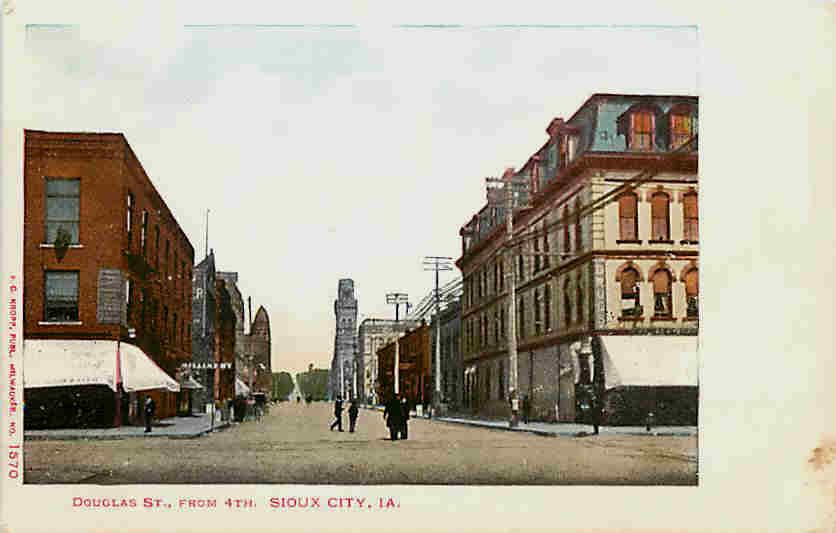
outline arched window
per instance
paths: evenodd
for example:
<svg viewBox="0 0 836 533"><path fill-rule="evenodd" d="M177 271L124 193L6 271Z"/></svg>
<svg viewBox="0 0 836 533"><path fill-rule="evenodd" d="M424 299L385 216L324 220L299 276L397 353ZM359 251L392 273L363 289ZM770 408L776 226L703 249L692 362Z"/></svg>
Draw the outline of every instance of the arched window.
<svg viewBox="0 0 836 533"><path fill-rule="evenodd" d="M575 289L576 297L577 319L575 320L579 323L583 323L585 319L584 314L584 295L580 276L576 283Z"/></svg>
<svg viewBox="0 0 836 533"><path fill-rule="evenodd" d="M575 226L575 248L579 253L583 247L582 233L581 218L581 208L580 201L578 198L575 203L575 218L574 222Z"/></svg>
<svg viewBox="0 0 836 533"><path fill-rule="evenodd" d="M640 295L638 282L639 278L638 272L633 267L628 267L620 273L621 295L621 305L622 317L638 317L642 315L642 310L640 304Z"/></svg>
<svg viewBox="0 0 836 533"><path fill-rule="evenodd" d="M688 192L683 197L683 240L690 242L698 242L699 238L698 225L698 196L696 192Z"/></svg>
<svg viewBox="0 0 836 533"><path fill-rule="evenodd" d="M698 300L699 287L698 282L698 269L693 268L687 272L684 277L687 307L686 308L686 317L695 319L698 318L699 311Z"/></svg>
<svg viewBox="0 0 836 533"><path fill-rule="evenodd" d="M651 198L651 207L652 229L651 240L656 241L670 241L670 236L669 209L670 198L668 194L663 192L655 192Z"/></svg>
<svg viewBox="0 0 836 533"><path fill-rule="evenodd" d="M620 240L627 241L633 241L638 240L638 227L637 206L638 198L635 193L629 193L619 197L619 218Z"/></svg>
<svg viewBox="0 0 836 533"><path fill-rule="evenodd" d="M567 326L571 324L572 320L572 310L570 294L570 283L568 279L564 283L563 288L563 292L564 322Z"/></svg>
<svg viewBox="0 0 836 533"><path fill-rule="evenodd" d="M669 272L663 268L659 268L654 274L652 279L654 294L654 317L670 317L672 313L671 284L671 277Z"/></svg>

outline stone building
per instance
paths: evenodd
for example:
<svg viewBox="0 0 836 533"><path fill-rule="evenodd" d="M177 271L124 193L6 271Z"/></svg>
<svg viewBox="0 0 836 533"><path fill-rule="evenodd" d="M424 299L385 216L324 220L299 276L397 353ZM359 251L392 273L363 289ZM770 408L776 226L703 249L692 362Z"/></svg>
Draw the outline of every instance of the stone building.
<svg viewBox="0 0 836 533"><path fill-rule="evenodd" d="M428 406L432 403L433 387L431 380L431 331L429 325L423 323L416 328L399 335L388 344L380 348L377 353L378 361L378 397L384 401L393 394L397 393L407 398L411 406L424 405Z"/></svg>
<svg viewBox="0 0 836 533"><path fill-rule="evenodd" d="M435 329L438 321L440 329L439 335L440 339L441 385L442 398L440 400L450 411L457 411L461 409L463 400L463 383L464 371L461 347L461 309L460 300L456 298L445 302L445 306L438 315L433 315L431 323L432 365L431 382L435 387L435 379L436 367L435 363L436 337Z"/></svg>
<svg viewBox="0 0 836 533"><path fill-rule="evenodd" d="M396 320L373 318L367 318L362 321L358 329L358 335L357 350L354 356L353 367L356 371L358 387L357 396L361 401L373 405L381 403L383 399L378 397L377 392L378 365L377 354L378 349L388 344L400 334L420 326L421 320Z"/></svg>
<svg viewBox="0 0 836 533"><path fill-rule="evenodd" d="M24 336L26 425L33 427L140 423L142 398L148 394L155 399L159 418L177 414L178 368L191 357L191 271L194 249L122 133L67 133L26 130L24 153L24 233L23 237L24 299Z"/></svg>
<svg viewBox="0 0 836 533"><path fill-rule="evenodd" d="M639 423L652 411L657 422L696 423L697 389L698 273L698 206L697 141L698 102L696 97L595 94L567 120L556 118L547 127L548 140L518 170L508 169L504 177L526 182L526 195L518 195L513 212L514 237L509 246L506 237L504 187L488 191L488 204L461 229L463 253L457 264L465 277L462 310L465 404L472 411L488 416L507 416L510 372L507 344L510 282L515 283L519 394L531 397L533 419L569 421L584 418L579 408L592 392L606 398L610 423Z"/></svg>
<svg viewBox="0 0 836 533"><path fill-rule="evenodd" d="M216 275L214 253L211 249L209 255L194 267L193 321L192 336L192 360L189 366L192 377L204 387L193 391L192 406L199 411L209 411L214 406L226 410L228 400L234 399L236 324L236 317L231 297L224 281Z"/></svg>
<svg viewBox="0 0 836 533"><path fill-rule="evenodd" d="M230 304L236 319L235 326L235 360L236 376L244 382L247 380L242 377L242 371L246 364L244 353L246 341L245 336L246 332L245 327L246 322L244 300L242 295L238 286L238 272L225 272L217 271L216 277L224 281L226 289L230 297Z"/></svg>
<svg viewBox="0 0 836 533"><path fill-rule="evenodd" d="M329 380L329 391L331 398L341 397L345 399L354 398L356 394L354 383L353 362L357 339L356 321L357 317L357 300L355 296L353 279L341 279L338 283L338 295L334 303L335 325L335 336L334 349Z"/></svg>
<svg viewBox="0 0 836 533"><path fill-rule="evenodd" d="M272 388L271 339L269 317L265 308L261 305L257 311L250 327L250 333L245 336L244 366L240 374L241 378L248 386L253 393L265 393L269 395Z"/></svg>

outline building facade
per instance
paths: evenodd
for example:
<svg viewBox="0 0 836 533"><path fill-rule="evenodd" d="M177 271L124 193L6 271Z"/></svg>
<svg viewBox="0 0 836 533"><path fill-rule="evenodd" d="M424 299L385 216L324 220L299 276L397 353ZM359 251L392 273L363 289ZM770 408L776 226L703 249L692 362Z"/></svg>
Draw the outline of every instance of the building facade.
<svg viewBox="0 0 836 533"><path fill-rule="evenodd" d="M329 380L329 391L331 398L341 397L347 399L356 397L356 392L353 362L357 339L357 328L356 323L358 310L354 290L354 282L350 279L340 279L338 285L338 295L334 303L335 327L335 334L334 349Z"/></svg>
<svg viewBox="0 0 836 533"><path fill-rule="evenodd" d="M379 404L384 400L377 395L378 364L377 353L378 349L390 343L401 334L409 330L419 327L421 323L419 320L396 320L373 318L367 318L362 321L358 329L358 335L357 350L354 356L353 368L356 373L358 385L357 397L363 402L373 405Z"/></svg>
<svg viewBox="0 0 836 533"><path fill-rule="evenodd" d="M457 263L463 274L462 330L464 361L464 404L469 410L489 416L508 416L511 372L508 344L511 282L515 291L515 325L518 348L517 385L520 394L530 397L533 419L569 421L583 419L592 393L605 398L610 423L642 423L651 412L658 423L696 423L698 303L698 206L697 141L698 104L697 97L595 94L569 120L555 119L547 127L548 141L518 170L509 169L504 176L524 184L513 205L513 239L506 239L506 185L488 191L488 204L461 229L463 254Z"/></svg>
<svg viewBox="0 0 836 533"><path fill-rule="evenodd" d="M24 333L32 357L41 358L27 365L27 415L37 416L64 410L63 423L88 423L102 425L139 422L141 416L140 403L147 394L155 400L159 418L176 415L179 367L191 358L191 267L195 255L191 244L123 135L116 133L64 133L26 130L24 172L24 240L25 306ZM45 369L42 363L59 353L62 360L53 368ZM68 413L84 413L84 421L74 420ZM55 425L44 419L29 426ZM99 353L109 361L94 361ZM113 394L100 387L105 382Z"/></svg>
<svg viewBox="0 0 836 533"><path fill-rule="evenodd" d="M256 392L270 394L272 387L271 340L269 316L265 308L261 305L257 311L250 327L250 333L245 336L244 367L240 373L242 379L254 394Z"/></svg>
<svg viewBox="0 0 836 533"><path fill-rule="evenodd" d="M461 410L463 401L463 384L464 370L461 347L461 311L460 300L458 298L446 302L446 307L437 315L433 315L431 323L432 365L431 379L434 387L436 368L435 362L436 342L436 327L439 327L441 375L440 382L442 396L441 401L447 409L455 412Z"/></svg>
<svg viewBox="0 0 836 533"><path fill-rule="evenodd" d="M392 395L397 394L406 398L412 406L422 405L427 407L431 404L433 395L433 385L431 379L431 329L425 322L419 326L400 334L388 344L380 348L377 353L378 361L378 398L384 401Z"/></svg>
<svg viewBox="0 0 836 533"><path fill-rule="evenodd" d="M192 408L205 413L215 407L226 410L228 401L234 398L235 363L237 319L232 297L227 289L225 281L218 276L215 267L214 251L210 250L209 255L194 267L194 277L192 347L193 356L189 368L191 375L203 388L193 390Z"/></svg>
<svg viewBox="0 0 836 533"><path fill-rule="evenodd" d="M226 289L230 297L230 302L236 321L235 336L236 340L235 345L235 364L237 378L246 383L246 379L242 378L242 371L246 364L246 360L244 354L246 339L245 323L246 325L244 300L241 292L238 286L238 272L225 272L217 271L216 277L224 281Z"/></svg>

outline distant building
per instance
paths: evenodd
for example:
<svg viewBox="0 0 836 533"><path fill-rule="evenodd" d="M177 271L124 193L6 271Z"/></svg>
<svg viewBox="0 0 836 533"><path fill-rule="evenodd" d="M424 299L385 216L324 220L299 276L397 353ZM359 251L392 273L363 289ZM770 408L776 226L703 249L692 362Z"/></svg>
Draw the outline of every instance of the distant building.
<svg viewBox="0 0 836 533"><path fill-rule="evenodd" d="M209 255L194 268L194 278L192 346L193 357L189 369L193 378L204 387L194 391L192 406L201 411L206 411L214 406L226 410L228 400L234 398L235 355L236 337L236 316L230 295L223 280L216 276L214 252L210 250Z"/></svg>
<svg viewBox="0 0 836 533"><path fill-rule="evenodd" d="M353 279L340 279L338 285L338 296L334 302L335 332L334 350L329 378L329 393L332 398L341 397L346 399L356 397L357 386L355 385L356 377L353 366L357 337L356 325L357 315L357 300L355 296Z"/></svg>
<svg viewBox="0 0 836 533"><path fill-rule="evenodd" d="M463 381L464 371L461 347L461 308L459 298L445 302L446 306L437 316L433 315L431 323L432 365L431 380L435 388L435 368L436 320L440 321L440 333L441 386L442 396L440 402L444 403L449 410L457 411L462 407L463 397Z"/></svg>
<svg viewBox="0 0 836 533"><path fill-rule="evenodd" d="M506 212L505 185L488 190L488 203L461 229L462 255L457 262L465 280L462 306L465 406L481 416L508 416L511 370L508 345L510 279L515 281L518 393L531 397L532 417L539 420L583 421L590 394L605 398L609 423L642 423L651 411L657 423L696 423L697 395L698 269L698 99L690 96L594 94L567 120L556 118L547 127L548 140L517 170L507 169L504 176L529 185L514 185L513 213ZM509 259L506 244L506 218L513 215L514 243Z"/></svg>
<svg viewBox="0 0 836 533"><path fill-rule="evenodd" d="M24 299L25 415L27 427L102 426L142 422L141 403L146 394L155 399L158 418L176 415L181 364L191 359L191 271L194 249L122 133L66 133L25 130L24 171Z"/></svg>
<svg viewBox="0 0 836 533"><path fill-rule="evenodd" d="M383 400L396 393L408 399L411 405L428 405L432 403L433 389L431 381L431 350L430 327L423 323L418 327L406 332L379 349L377 353L378 361L378 397Z"/></svg>
<svg viewBox="0 0 836 533"><path fill-rule="evenodd" d="M245 335L244 366L240 374L242 378L251 390L253 392L265 393L269 395L272 389L271 342L271 337L269 317L265 308L260 306L250 327L250 333Z"/></svg>
<svg viewBox="0 0 836 533"><path fill-rule="evenodd" d="M247 383L247 379L243 377L242 373L246 367L246 363L244 352L246 348L245 329L246 322L244 300L242 295L238 286L238 272L225 272L217 271L216 277L224 281L226 289L230 297L230 304L236 319L235 337L236 337L235 349L236 369L236 375L242 382Z"/></svg>
<svg viewBox="0 0 836 533"><path fill-rule="evenodd" d="M421 326L421 320L401 320L397 321L389 319L367 318L360 323L358 334L357 350L355 354L353 367L356 368L358 385L357 396L363 402L375 405L380 403L384 400L377 396L378 365L377 350L395 340L398 335Z"/></svg>

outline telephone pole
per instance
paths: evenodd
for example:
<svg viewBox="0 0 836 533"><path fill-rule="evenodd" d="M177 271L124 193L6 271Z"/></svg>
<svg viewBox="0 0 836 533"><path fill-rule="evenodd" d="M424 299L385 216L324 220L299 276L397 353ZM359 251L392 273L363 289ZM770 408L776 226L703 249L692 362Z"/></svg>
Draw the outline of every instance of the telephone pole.
<svg viewBox="0 0 836 533"><path fill-rule="evenodd" d="M452 257L434 256L425 256L423 263L425 271L435 271L435 289L434 293L435 303L435 316L436 320L435 335L435 385L432 404L434 408L437 408L441 402L441 364L440 331L440 308L439 275L439 271L449 271L453 270L452 261Z"/></svg>
<svg viewBox="0 0 836 533"><path fill-rule="evenodd" d="M386 304L395 304L395 321L398 322L399 320L399 308L401 304L405 304L409 309L408 293L395 292L391 293L386 293Z"/></svg>
<svg viewBox="0 0 836 533"><path fill-rule="evenodd" d="M386 303L395 305L395 319L396 325L399 320L399 306L402 304L409 306L407 293L394 292L386 294ZM399 341L400 335L397 330L397 325L395 331L395 350L393 376L394 380L394 393L399 395Z"/></svg>

